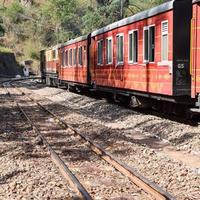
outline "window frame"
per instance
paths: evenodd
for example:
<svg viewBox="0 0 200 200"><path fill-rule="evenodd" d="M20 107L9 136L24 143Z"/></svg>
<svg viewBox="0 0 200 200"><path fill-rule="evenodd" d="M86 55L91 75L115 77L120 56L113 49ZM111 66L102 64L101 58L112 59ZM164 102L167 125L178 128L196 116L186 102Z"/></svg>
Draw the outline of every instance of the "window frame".
<svg viewBox="0 0 200 200"><path fill-rule="evenodd" d="M65 66L65 60L62 59L65 59L65 56L62 55L65 55L65 50L63 48L61 51L61 67L64 68Z"/></svg>
<svg viewBox="0 0 200 200"><path fill-rule="evenodd" d="M112 65L113 63L113 38L114 37L110 36L108 37L107 37L105 41L106 41L106 65ZM111 56L110 54L111 58L111 62L108 62L108 56L107 52L108 54L107 49L107 41L108 41L111 40Z"/></svg>
<svg viewBox="0 0 200 200"><path fill-rule="evenodd" d="M97 62L97 66L103 66L104 60L104 55L103 57L104 49L104 41L105 40L101 39L97 41ZM98 46L101 41L102 41L102 63L100 63L98 62L99 60L98 47Z"/></svg>
<svg viewBox="0 0 200 200"><path fill-rule="evenodd" d="M124 53L125 48L124 39L124 33L119 33L117 34L116 35L116 66L124 65L125 60L124 56L125 52ZM122 37L121 36L123 37L123 55L122 58L123 56L123 61L118 62L118 49L117 44L118 46L117 39L118 36Z"/></svg>
<svg viewBox="0 0 200 200"><path fill-rule="evenodd" d="M169 21L167 20L165 20L161 22L161 62L168 62L169 60ZM163 35L165 35L167 33L167 60L163 60ZM165 24L166 22L168 27L167 32L164 32L164 34L162 30L163 26L164 22Z"/></svg>
<svg viewBox="0 0 200 200"><path fill-rule="evenodd" d="M155 24L150 24L152 25L144 26L143 29L143 63L147 64L148 63L153 63L157 62L155 60L155 56L156 54L155 55L156 50L155 52L156 43L155 45L156 41L156 28ZM149 31L151 27L154 27L154 38L155 36L154 41L154 61L149 61L150 49L150 38L149 40L150 36L150 31ZM144 34L146 29L147 31L148 29L148 60L145 60L145 34Z"/></svg>
<svg viewBox="0 0 200 200"><path fill-rule="evenodd" d="M138 64L138 57L139 43L139 29L131 29L133 30L129 30L128 35L128 64ZM137 32L137 62L134 62L134 59L130 60L130 50L129 52L130 48L130 44L129 39L130 34L133 34L133 37L134 35L134 32ZM134 52L134 45L133 47L133 54ZM134 43L134 37L133 38L133 45Z"/></svg>
<svg viewBox="0 0 200 200"><path fill-rule="evenodd" d="M69 50L67 49L65 50L64 51L64 67L68 67L69 65ZM67 61L67 66L66 63L66 52L68 52L67 58L68 56Z"/></svg>
<svg viewBox="0 0 200 200"><path fill-rule="evenodd" d="M52 59L53 60L57 60L57 50L56 49L52 49L51 53Z"/></svg>
<svg viewBox="0 0 200 200"><path fill-rule="evenodd" d="M67 66L72 67L73 65L73 49L71 47L69 50L69 65ZM71 55L70 57L70 53L71 51ZM71 59L71 64L70 62Z"/></svg>
<svg viewBox="0 0 200 200"><path fill-rule="evenodd" d="M77 67L77 60L78 62L77 57L77 52L78 48L76 47L74 47L73 50L73 57L72 55L73 59L72 66ZM75 62L74 64L74 60L75 58ZM75 54L75 55L74 56L74 54Z"/></svg>
<svg viewBox="0 0 200 200"><path fill-rule="evenodd" d="M155 63L155 60L156 56L155 58L156 52L156 48L155 50L156 44L156 28L155 24L150 25L148 26L149 28L149 34L148 32L149 36L149 39L150 37L150 28L153 27L154 27L154 61L149 61L150 56L149 56L148 57L148 62L151 63ZM148 48L149 46L148 50L149 54L150 55L150 52L149 53L150 48L150 38L149 40Z"/></svg>
<svg viewBox="0 0 200 200"><path fill-rule="evenodd" d="M82 46L78 46L78 66L82 67L83 65L83 46L81 45ZM82 62L80 65L80 59L79 55L80 49L82 50L81 53L81 57L82 59L81 58Z"/></svg>

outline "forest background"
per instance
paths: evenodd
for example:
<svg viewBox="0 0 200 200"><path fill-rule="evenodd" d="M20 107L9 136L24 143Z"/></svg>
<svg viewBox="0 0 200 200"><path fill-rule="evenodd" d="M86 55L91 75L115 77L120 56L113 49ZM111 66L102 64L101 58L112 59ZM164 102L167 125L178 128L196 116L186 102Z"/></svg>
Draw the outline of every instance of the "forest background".
<svg viewBox="0 0 200 200"><path fill-rule="evenodd" d="M39 62L39 54L40 50L66 41L73 38L90 33L95 30L111 23L132 15L160 4L164 2L164 0L0 0L0 51L7 52L13 52L15 55L19 63L25 60L32 60L37 69Z"/></svg>

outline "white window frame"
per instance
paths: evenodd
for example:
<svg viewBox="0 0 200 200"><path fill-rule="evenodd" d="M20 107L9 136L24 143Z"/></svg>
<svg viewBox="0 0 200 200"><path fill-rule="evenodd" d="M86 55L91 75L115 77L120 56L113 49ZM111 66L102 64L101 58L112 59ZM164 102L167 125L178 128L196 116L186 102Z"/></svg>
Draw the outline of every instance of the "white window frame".
<svg viewBox="0 0 200 200"><path fill-rule="evenodd" d="M125 51L124 53L125 48L124 39L124 33L120 33L116 35L116 61L117 67L119 65L123 65L124 63L125 57L124 59ZM123 61L119 62L118 61L118 54L117 41L117 37L119 36L123 36Z"/></svg>
<svg viewBox="0 0 200 200"><path fill-rule="evenodd" d="M147 61L145 58L145 31L148 30L148 37L149 37L149 28L150 27L147 26L143 27L143 63L145 63L149 62L149 58ZM149 46L148 48L148 59L149 57ZM149 38L148 38L148 42L149 42Z"/></svg>
<svg viewBox="0 0 200 200"><path fill-rule="evenodd" d="M98 50L98 46L101 41L103 42L103 39L101 39L97 41L97 65L99 66L103 66L104 60L104 55L103 57L104 50L104 46L102 42L102 63L100 63L98 62L99 58L98 56L99 56L98 52L99 54Z"/></svg>
<svg viewBox="0 0 200 200"><path fill-rule="evenodd" d="M64 52L64 67L68 67L69 65L69 49L66 49ZM66 53L68 50L68 65L66 65Z"/></svg>
<svg viewBox="0 0 200 200"><path fill-rule="evenodd" d="M156 35L156 28L155 24L154 24L147 26L143 27L143 63L146 63L144 64L149 63L155 63L155 55L156 55L154 50L154 61L149 61L149 55L150 51L149 53L150 45L150 38L149 40L150 36L150 32L149 30L151 27L155 27L154 28L155 33L154 31L155 37ZM148 30L148 60L145 60L145 34L144 34L146 29L147 30ZM154 42L156 43L156 40ZM156 46L156 45L155 43L154 45ZM156 37L155 38L153 39L156 39ZM155 46L154 48L155 51Z"/></svg>
<svg viewBox="0 0 200 200"><path fill-rule="evenodd" d="M161 24L161 62L164 63L169 61L169 24L168 20L164 20L166 21L162 21ZM163 60L163 35L166 35L167 33L167 60ZM167 23L168 26L168 30L164 32L162 32L162 28L164 23Z"/></svg>
<svg viewBox="0 0 200 200"><path fill-rule="evenodd" d="M113 37L111 36L109 37L107 37L105 41L106 41L106 65L110 65L113 64ZM107 57L108 59L107 55L108 57L107 52L107 41L108 41L111 40L111 62L108 62Z"/></svg>
<svg viewBox="0 0 200 200"><path fill-rule="evenodd" d="M66 58L62 55L64 54L65 56L65 50L62 49L61 53L62 51L61 56L62 54L61 59L61 67L64 68L65 66L65 60L62 59Z"/></svg>
<svg viewBox="0 0 200 200"><path fill-rule="evenodd" d="M83 53L84 49L82 45L80 46L78 46L78 61L77 59L78 63L78 66L82 67L83 65ZM79 52L82 47L82 56L81 54L82 60L82 64L79 63L80 59L79 61Z"/></svg>
<svg viewBox="0 0 200 200"><path fill-rule="evenodd" d="M51 52L52 56L52 60L57 60L57 50L56 49L52 49ZM53 52L55 52L55 57L53 57Z"/></svg>
<svg viewBox="0 0 200 200"><path fill-rule="evenodd" d="M78 50L77 47L74 47L73 50L73 56L72 55L73 59L72 66L76 67L77 66L77 50ZM75 55L74 55L75 51L76 49L76 55ZM75 58L75 60L76 62L74 64L74 58ZM76 56L76 57L74 57L74 56Z"/></svg>
<svg viewBox="0 0 200 200"><path fill-rule="evenodd" d="M128 63L131 64L137 64L138 62L138 57L139 43L139 30L137 29L133 29L129 31L128 34ZM130 34L134 34L134 32L137 32L137 37L138 35L137 42L137 62L134 62L132 58L132 60L130 60L130 50L129 52L130 47L129 36ZM133 51L134 53L134 48Z"/></svg>
<svg viewBox="0 0 200 200"><path fill-rule="evenodd" d="M69 50L69 65L67 66L72 67L73 65L73 49L71 47ZM71 65L70 62L70 51L72 52L71 56L72 54L71 59Z"/></svg>

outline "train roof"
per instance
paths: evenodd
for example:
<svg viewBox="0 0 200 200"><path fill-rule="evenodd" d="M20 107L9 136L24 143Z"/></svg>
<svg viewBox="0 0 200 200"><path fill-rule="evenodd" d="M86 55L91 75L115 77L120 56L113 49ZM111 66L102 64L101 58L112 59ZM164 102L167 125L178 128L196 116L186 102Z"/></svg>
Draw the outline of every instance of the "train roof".
<svg viewBox="0 0 200 200"><path fill-rule="evenodd" d="M173 9L173 4L175 0L173 0L164 3L160 5L144 11L136 14L132 16L125 18L119 21L113 23L97 30L92 32L91 36L93 37L98 35L109 31L126 25L142 20L156 15ZM200 0L193 0L193 4L194 3L200 2Z"/></svg>
<svg viewBox="0 0 200 200"><path fill-rule="evenodd" d="M160 5L144 11L136 14L132 16L125 18L119 21L113 23L97 30L92 32L91 35L93 37L98 35L109 31L126 25L151 17L156 15L173 9L173 4L175 0L171 0ZM45 50L55 49L59 49L59 48L73 44L87 39L88 35L84 35L74 39L72 39L64 43L56 45ZM200 2L200 0L193 0L193 4L194 3Z"/></svg>
<svg viewBox="0 0 200 200"><path fill-rule="evenodd" d="M173 9L173 6L174 0L162 4L158 6L152 8L141 12L129 17L123 19L119 21L113 23L104 27L93 32L92 33L92 37L96 36L98 35L109 31L126 25L129 24L145 19L156 15L167 11Z"/></svg>
<svg viewBox="0 0 200 200"><path fill-rule="evenodd" d="M73 44L84 40L87 40L88 35L83 35L85 36L81 36L77 38L73 39L70 40L62 44L59 48Z"/></svg>
<svg viewBox="0 0 200 200"><path fill-rule="evenodd" d="M62 43L59 43L59 44L49 47L45 49L40 50L42 51L47 51L52 50L56 50L62 46Z"/></svg>

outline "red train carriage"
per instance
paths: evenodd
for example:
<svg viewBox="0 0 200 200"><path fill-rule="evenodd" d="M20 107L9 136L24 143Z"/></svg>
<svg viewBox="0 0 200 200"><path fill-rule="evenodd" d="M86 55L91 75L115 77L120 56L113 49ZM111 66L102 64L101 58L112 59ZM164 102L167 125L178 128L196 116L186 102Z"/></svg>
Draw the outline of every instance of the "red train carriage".
<svg viewBox="0 0 200 200"><path fill-rule="evenodd" d="M41 51L41 64L42 76L45 77L46 81L46 84L51 85L57 85L58 76L59 66L58 49L60 46L60 44L45 50Z"/></svg>
<svg viewBox="0 0 200 200"><path fill-rule="evenodd" d="M177 102L183 101L183 97L188 99L189 103L191 94L190 61L190 23L192 16L192 3L188 0L182 1L173 1L165 3L159 6L114 23L92 33L92 48L93 52L92 65L92 80L98 89L111 89L118 93L122 93L145 96Z"/></svg>
<svg viewBox="0 0 200 200"><path fill-rule="evenodd" d="M69 85L70 84L85 87L89 87L93 90L101 90L109 92L119 97L125 96L135 100L135 103L149 102L150 104L158 102L152 99L163 100L164 105L170 105L165 102L178 103L184 105L188 105L191 107L200 106L200 61L197 59L200 54L200 0L193 1L189 0L174 0L114 23L96 31L87 36L78 38L65 43L59 49L59 68L57 74L61 84ZM51 68L50 61L47 59L48 67L47 76ZM41 66L44 63L41 58Z"/></svg>
<svg viewBox="0 0 200 200"><path fill-rule="evenodd" d="M88 49L88 36L84 36L67 42L62 45L59 50L60 58L60 63L59 78L61 82L62 80L62 84L68 85L69 84L75 84L81 86L86 86L88 83L88 77L89 79L88 72L88 61L87 57L89 52Z"/></svg>

